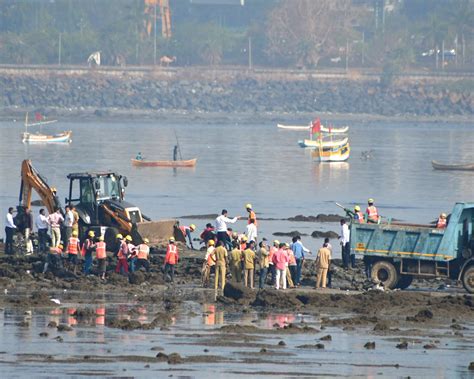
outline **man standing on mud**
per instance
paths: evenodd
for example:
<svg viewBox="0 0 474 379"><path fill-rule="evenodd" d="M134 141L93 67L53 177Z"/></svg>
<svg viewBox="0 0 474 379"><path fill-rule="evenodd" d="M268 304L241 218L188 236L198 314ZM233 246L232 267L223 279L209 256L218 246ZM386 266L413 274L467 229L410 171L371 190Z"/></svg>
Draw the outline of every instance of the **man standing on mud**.
<svg viewBox="0 0 474 379"><path fill-rule="evenodd" d="M296 270L295 281L294 286L300 286L301 284L302 269L305 257L305 253L310 253L310 250L303 246L301 241L301 237L298 235L293 238L291 248L293 252L296 262Z"/></svg>
<svg viewBox="0 0 474 379"><path fill-rule="evenodd" d="M241 282L241 277L242 269L241 265L242 253L239 247L239 245L238 241L233 241L233 248L231 252L230 259L230 267L232 278L235 282Z"/></svg>
<svg viewBox="0 0 474 379"><path fill-rule="evenodd" d="M6 216L5 232L6 236L5 243L5 254L13 254L13 237L15 232L17 228L15 224L14 225L13 214L14 208L10 207Z"/></svg>
<svg viewBox="0 0 474 379"><path fill-rule="evenodd" d="M278 250L274 254L272 259L275 266L276 272L276 280L275 284L278 291L280 288L280 277L282 282L282 289L285 290L287 285L286 280L286 272L288 261L288 257L284 250L285 244L281 243Z"/></svg>
<svg viewBox="0 0 474 379"><path fill-rule="evenodd" d="M61 239L60 225L64 222L64 219L61 213L59 208L56 208L54 213L49 215L48 220L48 222L51 226L52 244L53 247L58 247L60 243Z"/></svg>
<svg viewBox="0 0 474 379"><path fill-rule="evenodd" d="M242 253L244 260L244 285L245 287L249 286L252 289L254 289L254 270L255 266L254 259L255 261L254 243L255 242L251 241L247 244L247 248Z"/></svg>
<svg viewBox="0 0 474 379"><path fill-rule="evenodd" d="M259 289L263 289L264 287L265 281L267 276L269 264L269 249L267 245L265 243L265 239L263 239L259 244L260 249L259 250L259 258L258 256L260 266L259 281Z"/></svg>
<svg viewBox="0 0 474 379"><path fill-rule="evenodd" d="M215 260L215 290L217 293L219 279L220 277L221 287L222 292L225 286L226 278L227 253L227 250L225 249L223 241L219 241L216 248L213 253Z"/></svg>
<svg viewBox="0 0 474 379"><path fill-rule="evenodd" d="M73 228L74 220L74 215L70 208L70 206L66 206L65 208L64 227L65 235L63 241L64 239L65 245L64 250L67 251L68 249L69 238L71 237Z"/></svg>
<svg viewBox="0 0 474 379"><path fill-rule="evenodd" d="M223 209L220 216L217 217L215 221L216 225L217 239L219 241L223 241L227 249L231 249L231 242L227 232L227 223L234 223L241 218L240 217L240 216L235 217L231 219L227 217L228 213L226 209Z"/></svg>
<svg viewBox="0 0 474 379"><path fill-rule="evenodd" d="M327 273L330 265L331 259L331 251L327 248L327 244L325 243L322 248L319 249L316 260L317 275L316 284L316 289L321 287L326 288Z"/></svg>
<svg viewBox="0 0 474 379"><path fill-rule="evenodd" d="M344 270L349 268L350 254L350 231L348 226L346 223L345 219L341 219L340 223L341 225L341 233L339 237L340 241L341 248L341 252Z"/></svg>
<svg viewBox="0 0 474 379"><path fill-rule="evenodd" d="M128 253L128 246L122 234L117 234L116 238L120 241L120 246L117 255L118 260L117 263L115 270L116 273L125 274L129 275L128 274L128 263L127 259Z"/></svg>
<svg viewBox="0 0 474 379"><path fill-rule="evenodd" d="M39 253L43 253L47 251L48 231L48 218L45 214L45 209L41 208L39 212L39 214L36 219L36 226L38 231L39 249Z"/></svg>

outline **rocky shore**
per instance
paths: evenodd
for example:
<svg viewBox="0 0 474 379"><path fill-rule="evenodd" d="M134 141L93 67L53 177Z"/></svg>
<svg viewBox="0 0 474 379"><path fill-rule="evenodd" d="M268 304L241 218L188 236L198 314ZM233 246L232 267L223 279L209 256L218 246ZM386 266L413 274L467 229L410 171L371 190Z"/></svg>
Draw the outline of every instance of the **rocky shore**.
<svg viewBox="0 0 474 379"><path fill-rule="evenodd" d="M138 111L176 111L200 113L275 113L279 114L311 113L368 114L385 116L470 117L474 112L474 97L471 90L451 89L456 87L451 84L427 79L395 81L391 86L381 85L377 76L352 79L348 77L323 78L288 77L276 74L264 76L244 71L230 75L222 73L207 76L181 69L170 75L158 74L152 71L135 74L128 73L84 71L80 73L64 71L0 71L0 107L5 110L18 108L50 110L57 109L89 109L98 117L106 117L115 110Z"/></svg>

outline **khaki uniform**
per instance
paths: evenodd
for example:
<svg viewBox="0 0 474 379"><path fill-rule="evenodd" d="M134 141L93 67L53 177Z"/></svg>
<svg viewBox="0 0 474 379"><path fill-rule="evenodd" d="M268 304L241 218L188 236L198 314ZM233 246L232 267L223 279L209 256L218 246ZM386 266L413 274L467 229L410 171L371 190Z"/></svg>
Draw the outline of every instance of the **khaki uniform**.
<svg viewBox="0 0 474 379"><path fill-rule="evenodd" d="M316 284L316 288L323 287L321 288L326 288L326 282L327 274L331 259L331 251L327 247L323 247L319 249L316 260L317 276Z"/></svg>
<svg viewBox="0 0 474 379"><path fill-rule="evenodd" d="M250 285L249 287L253 289L254 287L254 267L255 253L252 249L247 249L242 252L242 254L244 258L244 285L247 287L250 281Z"/></svg>
<svg viewBox="0 0 474 379"><path fill-rule="evenodd" d="M242 253L240 249L236 248L232 250L230 258L231 258L230 267L232 278L237 282L241 282L241 273L242 275L241 267L241 263Z"/></svg>
<svg viewBox="0 0 474 379"><path fill-rule="evenodd" d="M225 287L226 275L227 251L223 246L219 246L213 252L215 259L216 264L215 269L215 288L217 291L219 279L220 276L221 286L222 291Z"/></svg>

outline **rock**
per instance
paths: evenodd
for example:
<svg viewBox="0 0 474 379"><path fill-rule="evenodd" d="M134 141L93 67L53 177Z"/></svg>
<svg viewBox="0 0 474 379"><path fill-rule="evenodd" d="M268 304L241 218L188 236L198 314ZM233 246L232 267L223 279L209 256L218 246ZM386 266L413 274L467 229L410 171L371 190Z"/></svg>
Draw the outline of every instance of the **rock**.
<svg viewBox="0 0 474 379"><path fill-rule="evenodd" d="M155 346L150 349L152 351L163 351L164 349L160 346Z"/></svg>
<svg viewBox="0 0 474 379"><path fill-rule="evenodd" d="M255 292L249 288L244 286L243 285L239 283L227 282L224 289L224 296L235 300L247 300L249 301L254 299L255 297Z"/></svg>
<svg viewBox="0 0 474 379"><path fill-rule="evenodd" d="M331 231L324 232L318 231L314 231L311 235L311 237L316 238L327 238L334 239L338 238L338 233Z"/></svg>
<svg viewBox="0 0 474 379"><path fill-rule="evenodd" d="M408 347L408 343L405 341L401 343L396 345L396 348L401 349L407 349Z"/></svg>
<svg viewBox="0 0 474 379"><path fill-rule="evenodd" d="M61 336L57 336L57 337L53 339L56 340L58 342L63 342L63 338Z"/></svg>
<svg viewBox="0 0 474 379"><path fill-rule="evenodd" d="M425 349L435 349L438 347L434 344L426 344L422 347Z"/></svg>
<svg viewBox="0 0 474 379"><path fill-rule="evenodd" d="M47 325L47 327L51 328L55 328L57 327L57 323L54 321L50 321Z"/></svg>
<svg viewBox="0 0 474 379"><path fill-rule="evenodd" d="M170 364L179 364L183 362L183 360L181 356L177 353L172 353L168 356L168 360L167 363Z"/></svg>
<svg viewBox="0 0 474 379"><path fill-rule="evenodd" d="M70 326L66 324L59 324L57 327L58 332L71 331L74 329Z"/></svg>
<svg viewBox="0 0 474 379"><path fill-rule="evenodd" d="M108 327L114 328L118 328L124 330L131 330L140 329L142 328L142 324L138 321L134 320L120 319L122 320L116 319L109 321L107 324Z"/></svg>
<svg viewBox="0 0 474 379"><path fill-rule="evenodd" d="M369 349L375 349L376 345L375 342L367 342L366 344L365 342L364 348Z"/></svg>
<svg viewBox="0 0 474 379"><path fill-rule="evenodd" d="M471 361L468 367L468 370L473 371L474 371L474 361L472 363Z"/></svg>
<svg viewBox="0 0 474 379"><path fill-rule="evenodd" d="M304 349L323 349L325 348L324 344L320 343L316 343L318 344L307 344L296 346L297 348Z"/></svg>
<svg viewBox="0 0 474 379"><path fill-rule="evenodd" d="M17 326L22 327L29 327L30 325L31 324L27 321L22 321L18 323L17 322Z"/></svg>
<svg viewBox="0 0 474 379"><path fill-rule="evenodd" d="M307 236L307 234L298 232L299 231L292 231L290 232L276 232L272 234L275 236L284 236L288 237L303 236Z"/></svg>
<svg viewBox="0 0 474 379"><path fill-rule="evenodd" d="M278 342L278 346L286 346L286 343L282 340Z"/></svg>
<svg viewBox="0 0 474 379"><path fill-rule="evenodd" d="M46 332L43 332L39 333L39 336L42 337L48 337L49 335L50 334Z"/></svg>
<svg viewBox="0 0 474 379"><path fill-rule="evenodd" d="M433 313L432 311L428 309L423 309L425 310L421 310L414 316L407 316L406 319L407 321L420 322L424 322L428 320L433 318Z"/></svg>
<svg viewBox="0 0 474 379"><path fill-rule="evenodd" d="M95 309L89 308L82 308L84 309L78 308L73 314L73 316L78 319L85 319L89 318L94 317L96 316L96 312Z"/></svg>
<svg viewBox="0 0 474 379"><path fill-rule="evenodd" d="M156 355L157 361L168 361L168 355L164 353L160 352Z"/></svg>
<svg viewBox="0 0 474 379"><path fill-rule="evenodd" d="M345 219L348 220L348 219L342 216L334 214L319 214L316 216L309 216L299 215L292 217L288 218L288 221L309 222L340 222L341 219Z"/></svg>
<svg viewBox="0 0 474 379"><path fill-rule="evenodd" d="M322 337L319 339L322 341L332 341L332 337L331 335L327 335Z"/></svg>
<svg viewBox="0 0 474 379"><path fill-rule="evenodd" d="M466 330L467 328L462 326L459 324L455 323L456 324L452 324L450 327L455 330Z"/></svg>
<svg viewBox="0 0 474 379"><path fill-rule="evenodd" d="M265 348L261 348L260 353L267 353L267 349Z"/></svg>
<svg viewBox="0 0 474 379"><path fill-rule="evenodd" d="M388 331L390 329L388 324L383 322L379 322L374 326L373 331Z"/></svg>
<svg viewBox="0 0 474 379"><path fill-rule="evenodd" d="M270 307L281 309L285 309L292 308L292 309L301 307L303 303L298 297L298 293L287 291L279 291L266 289L258 291L255 300L252 304L253 306Z"/></svg>
<svg viewBox="0 0 474 379"><path fill-rule="evenodd" d="M130 273L129 276L129 282L130 284L139 285L145 282L145 274L139 271L135 271L137 272Z"/></svg>

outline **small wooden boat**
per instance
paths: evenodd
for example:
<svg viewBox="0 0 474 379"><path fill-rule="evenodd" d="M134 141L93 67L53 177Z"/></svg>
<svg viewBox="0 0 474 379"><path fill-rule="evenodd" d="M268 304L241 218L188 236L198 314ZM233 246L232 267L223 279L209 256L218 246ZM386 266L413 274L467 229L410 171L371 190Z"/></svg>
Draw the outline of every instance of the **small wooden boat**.
<svg viewBox="0 0 474 379"><path fill-rule="evenodd" d="M71 135L72 137L72 131L64 131L64 132L52 135L48 135L37 133L30 133L26 132L22 133L22 142L25 143L72 143Z"/></svg>
<svg viewBox="0 0 474 379"><path fill-rule="evenodd" d="M350 146L348 142L342 146L338 147L324 147L320 149L315 149L312 153L312 157L321 162L341 162L345 161L349 158L350 154Z"/></svg>
<svg viewBox="0 0 474 379"><path fill-rule="evenodd" d="M277 127L281 129L290 130L309 130L311 126L310 125L304 126L295 126L289 125L277 124Z"/></svg>
<svg viewBox="0 0 474 379"><path fill-rule="evenodd" d="M336 134L343 134L348 132L350 126L346 126L341 128L336 128L321 126L321 131L325 133ZM277 124L277 127L281 129L290 130L309 130L311 127L311 125L303 126L289 125Z"/></svg>
<svg viewBox="0 0 474 379"><path fill-rule="evenodd" d="M142 167L170 167L174 168L183 167L195 167L197 162L197 158L187 160L177 160L155 161L151 161L142 159L140 160L135 159L131 159L133 166Z"/></svg>
<svg viewBox="0 0 474 379"><path fill-rule="evenodd" d="M304 148L316 148L323 147L321 148L328 147L326 148L335 147L340 147L348 143L348 139L347 137L341 140L324 140L322 141L306 139L298 142L299 145Z"/></svg>
<svg viewBox="0 0 474 379"><path fill-rule="evenodd" d="M432 161L432 165L434 169L441 170L449 170L468 171L474 171L474 164L442 164L435 161Z"/></svg>

